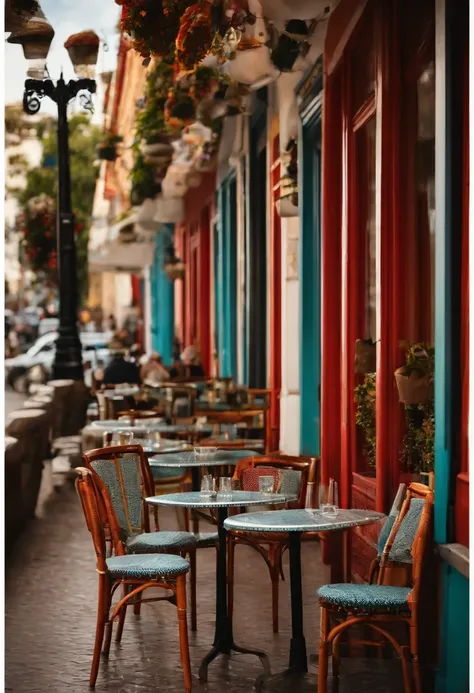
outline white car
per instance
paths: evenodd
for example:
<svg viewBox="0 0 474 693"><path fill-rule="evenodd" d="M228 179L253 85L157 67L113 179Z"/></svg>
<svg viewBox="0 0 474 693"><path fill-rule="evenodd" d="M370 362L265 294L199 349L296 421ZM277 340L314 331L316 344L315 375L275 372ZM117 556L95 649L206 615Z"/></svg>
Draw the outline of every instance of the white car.
<svg viewBox="0 0 474 693"><path fill-rule="evenodd" d="M46 382L51 375L55 354L55 343L58 336L58 332L49 332L39 338L25 354L21 354L13 358L5 360L5 371L6 383L19 392L27 392L29 384L33 382ZM87 386L92 386L92 373L100 361L106 366L110 358L110 353L107 346L111 336L107 333L81 333L80 337L83 349L84 378Z"/></svg>

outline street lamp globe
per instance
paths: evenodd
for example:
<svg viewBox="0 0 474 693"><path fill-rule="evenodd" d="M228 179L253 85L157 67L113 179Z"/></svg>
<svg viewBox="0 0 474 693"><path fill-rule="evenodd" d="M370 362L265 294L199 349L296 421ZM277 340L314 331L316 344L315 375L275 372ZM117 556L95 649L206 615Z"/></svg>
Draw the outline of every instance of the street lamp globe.
<svg viewBox="0 0 474 693"><path fill-rule="evenodd" d="M67 50L76 74L82 78L93 78L95 74L95 69L97 62L100 40L96 33L92 30L87 30L71 35L67 40L64 45Z"/></svg>

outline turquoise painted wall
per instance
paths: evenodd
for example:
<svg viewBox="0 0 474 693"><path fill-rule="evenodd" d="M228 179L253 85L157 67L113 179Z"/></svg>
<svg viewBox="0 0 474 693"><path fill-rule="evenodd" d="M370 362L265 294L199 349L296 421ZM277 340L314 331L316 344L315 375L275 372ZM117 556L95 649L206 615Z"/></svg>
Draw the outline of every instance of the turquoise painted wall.
<svg viewBox="0 0 474 693"><path fill-rule="evenodd" d="M303 144L300 159L300 183L299 187L302 192L302 205L299 266L300 270L300 391L301 395L300 418L300 444L301 454L320 455L320 392L321 370L321 173L321 158L320 154L321 130L319 117L308 122L303 124L302 139Z"/></svg>
<svg viewBox="0 0 474 693"><path fill-rule="evenodd" d="M174 283L168 280L163 270L163 265L167 250L172 241L174 224L163 224L163 229L155 234L155 241L154 262L150 272L151 294L152 347L156 351L161 355L165 364L172 364L172 351L174 332Z"/></svg>
<svg viewBox="0 0 474 693"><path fill-rule="evenodd" d="M436 680L436 693L468 693L469 689L469 580L449 565L443 563L442 572L442 588L443 600L441 640L442 644L438 672Z"/></svg>
<svg viewBox="0 0 474 693"><path fill-rule="evenodd" d="M221 376L237 378L237 237L236 214L236 184L235 175L233 171L222 183L218 192L218 200L219 218L216 231L215 256L216 275L217 279L215 287L217 340L217 347Z"/></svg>

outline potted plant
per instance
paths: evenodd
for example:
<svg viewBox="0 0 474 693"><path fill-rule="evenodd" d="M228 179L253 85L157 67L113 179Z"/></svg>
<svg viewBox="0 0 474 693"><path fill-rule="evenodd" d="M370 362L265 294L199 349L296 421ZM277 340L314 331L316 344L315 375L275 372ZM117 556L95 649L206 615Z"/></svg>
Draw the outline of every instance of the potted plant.
<svg viewBox="0 0 474 693"><path fill-rule="evenodd" d="M177 0L171 3L160 0L142 0L138 3L134 0L121 0L122 9L121 20L121 30L132 37L134 49L145 59L145 64L149 63L151 56L165 57L174 52L175 43L179 28L181 16L190 3L185 0Z"/></svg>
<svg viewBox="0 0 474 693"><path fill-rule="evenodd" d="M362 430L364 437L363 448L365 457L370 468L375 469L376 459L376 373L366 373L363 382L354 389L354 399L357 405L356 418L356 424Z"/></svg>
<svg viewBox="0 0 474 693"><path fill-rule="evenodd" d="M153 167L146 163L144 155L138 152L129 176L132 184L131 195L131 204L134 206L139 206L147 199L154 199L161 191L161 185L157 180Z"/></svg>
<svg viewBox="0 0 474 693"><path fill-rule="evenodd" d="M103 140L98 146L97 153L99 160L114 161L117 159L117 144L123 141L122 137L112 132L108 132Z"/></svg>
<svg viewBox="0 0 474 693"><path fill-rule="evenodd" d="M434 359L434 349L423 343L414 343L412 344L406 344L406 364L395 371L395 378L398 390L400 402L409 405L424 403L433 399Z"/></svg>
<svg viewBox="0 0 474 693"><path fill-rule="evenodd" d="M276 45L271 54L271 59L274 65L282 72L291 72L296 61L300 54L301 49L308 37L308 28L305 21L294 19L286 23L285 32L281 34Z"/></svg>
<svg viewBox="0 0 474 693"><path fill-rule="evenodd" d="M86 30L70 36L64 44L64 45L74 66L85 65L87 66L96 65L100 41L96 33L91 30Z"/></svg>
<svg viewBox="0 0 474 693"><path fill-rule="evenodd" d="M354 369L356 374L362 374L375 372L376 368L376 343L369 339L365 340L359 339L355 341L355 352Z"/></svg>

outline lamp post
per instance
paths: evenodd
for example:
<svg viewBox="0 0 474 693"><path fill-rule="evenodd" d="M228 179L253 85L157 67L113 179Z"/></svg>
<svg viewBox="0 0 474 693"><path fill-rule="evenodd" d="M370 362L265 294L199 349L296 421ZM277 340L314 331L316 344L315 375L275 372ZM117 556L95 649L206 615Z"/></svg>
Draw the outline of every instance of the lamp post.
<svg viewBox="0 0 474 693"><path fill-rule="evenodd" d="M97 60L99 38L92 30L70 36L65 45L77 74L85 69L87 76L65 82L62 74L55 84L51 79L26 79L22 106L27 114L34 115L40 110L42 99L46 96L56 103L58 111L57 126L58 168L57 215L57 245L59 300L59 327L52 373L53 379L64 379L83 380L82 350L77 323L77 303L78 296L74 215L72 210L67 111L68 105L79 94L84 108L92 110L92 96L96 91L96 82L89 78L89 70L93 70ZM35 77L43 77L48 53L54 32L40 8L33 17L11 34L7 42L22 45L25 58L31 62L28 74Z"/></svg>
<svg viewBox="0 0 474 693"><path fill-rule="evenodd" d="M91 96L96 90L96 84L94 80L86 78L65 82L62 75L55 84L50 80L26 79L23 103L25 112L32 115L39 111L42 97L47 96L55 102L58 110L57 129L58 161L57 235L57 241L59 300L59 335L56 342L55 357L52 370L52 379L62 379L83 380L83 372L82 349L78 331L77 318L77 275L74 225L74 214L72 210L67 111L68 103L83 91L83 106L91 109Z"/></svg>

